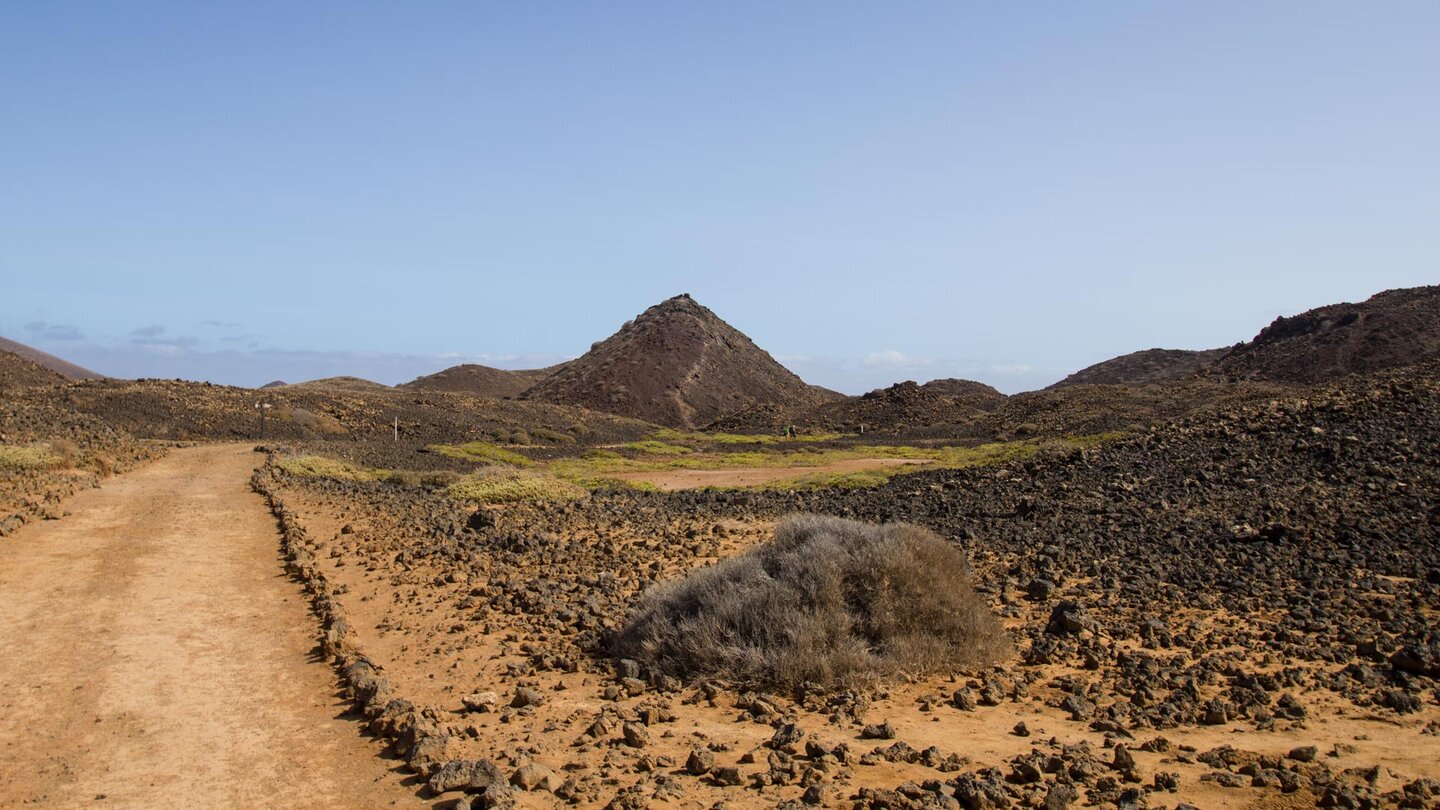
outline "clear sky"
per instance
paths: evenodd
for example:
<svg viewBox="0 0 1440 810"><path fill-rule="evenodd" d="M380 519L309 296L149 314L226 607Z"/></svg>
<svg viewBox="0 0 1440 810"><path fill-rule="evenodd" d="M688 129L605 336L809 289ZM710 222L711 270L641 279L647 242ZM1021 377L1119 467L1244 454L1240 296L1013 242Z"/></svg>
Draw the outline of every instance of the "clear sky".
<svg viewBox="0 0 1440 810"><path fill-rule="evenodd" d="M45 2L0 3L0 333L115 376L177 376L246 385L348 373L394 383L465 360L519 368L579 355L651 303L687 291L810 381L854 393L906 378L971 377L1012 392L1042 386L1082 366L1143 347L1210 348L1248 339L1275 316L1396 287L1440 283L1440 2L1413 2L702 2Z"/></svg>

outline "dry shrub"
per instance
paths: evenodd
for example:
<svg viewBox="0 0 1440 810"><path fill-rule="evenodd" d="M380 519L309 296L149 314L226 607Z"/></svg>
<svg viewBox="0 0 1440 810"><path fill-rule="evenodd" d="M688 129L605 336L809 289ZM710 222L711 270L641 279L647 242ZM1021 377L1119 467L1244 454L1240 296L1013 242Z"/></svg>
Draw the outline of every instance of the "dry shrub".
<svg viewBox="0 0 1440 810"><path fill-rule="evenodd" d="M683 678L717 676L749 684L786 688L809 682L835 688L899 673L924 674L960 671L992 663L1009 648L1000 624L985 602L973 591L964 554L931 532L908 524L873 525L833 517L794 516L781 523L771 541L678 581L651 588L616 639L613 651L619 657L636 659L654 671Z"/></svg>
<svg viewBox="0 0 1440 810"><path fill-rule="evenodd" d="M400 486L412 488L417 488L421 486L422 480L419 472L410 470L391 470L384 473L381 479L386 482Z"/></svg>
<svg viewBox="0 0 1440 810"><path fill-rule="evenodd" d="M574 500L588 497L588 490L578 485L543 473L497 466L482 469L458 479L446 487L444 491L450 498L484 504L524 502L541 502Z"/></svg>
<svg viewBox="0 0 1440 810"><path fill-rule="evenodd" d="M291 475L302 478L329 478L337 480L359 481L374 480L377 476L375 472L336 459L315 455L301 455L283 458L275 462L275 467Z"/></svg>
<svg viewBox="0 0 1440 810"><path fill-rule="evenodd" d="M0 445L0 470L8 471L55 469L65 465L65 459L47 446L37 444L28 446Z"/></svg>

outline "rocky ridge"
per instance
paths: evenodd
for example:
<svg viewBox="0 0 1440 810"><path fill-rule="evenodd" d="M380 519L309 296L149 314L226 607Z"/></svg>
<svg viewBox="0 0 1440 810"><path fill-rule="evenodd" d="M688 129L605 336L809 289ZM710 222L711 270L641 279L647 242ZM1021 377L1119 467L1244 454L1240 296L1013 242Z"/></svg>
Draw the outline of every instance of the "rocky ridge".
<svg viewBox="0 0 1440 810"><path fill-rule="evenodd" d="M1047 387L1051 390L1079 384L1116 385L1137 385L1174 382L1186 379L1212 364L1227 353L1230 349L1194 350L1157 349L1139 351L1104 361L1082 369Z"/></svg>
<svg viewBox="0 0 1440 810"><path fill-rule="evenodd" d="M1249 342L1235 347L1209 369L1216 377L1228 379L1259 379L1297 383L1311 383L1332 380L1354 373L1366 373L1420 363L1440 357L1440 285L1383 291L1360 303L1341 303L1316 308L1294 316L1278 318Z"/></svg>
<svg viewBox="0 0 1440 810"><path fill-rule="evenodd" d="M700 428L720 417L762 403L797 405L818 402L824 395L783 367L751 340L685 294L653 306L618 331L525 392L525 399L578 406L624 415L672 427Z"/></svg>
<svg viewBox="0 0 1440 810"><path fill-rule="evenodd" d="M505 370L477 364L460 364L397 386L405 389L445 391L497 398L511 398L518 397L531 387L562 368L562 364L541 369L523 370Z"/></svg>

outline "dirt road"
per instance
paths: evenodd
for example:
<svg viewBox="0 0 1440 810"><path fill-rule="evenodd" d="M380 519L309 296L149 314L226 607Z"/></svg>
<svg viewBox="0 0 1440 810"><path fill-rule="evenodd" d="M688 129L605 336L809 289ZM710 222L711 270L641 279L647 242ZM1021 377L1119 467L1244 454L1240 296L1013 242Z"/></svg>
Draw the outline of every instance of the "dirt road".
<svg viewBox="0 0 1440 810"><path fill-rule="evenodd" d="M245 446L189 448L69 500L65 519L33 524L0 542L0 754L0 807L341 807L425 806L374 742L360 735L358 724L344 718L333 672L315 656L315 625L299 587L283 575L275 523L247 480L260 458Z"/></svg>

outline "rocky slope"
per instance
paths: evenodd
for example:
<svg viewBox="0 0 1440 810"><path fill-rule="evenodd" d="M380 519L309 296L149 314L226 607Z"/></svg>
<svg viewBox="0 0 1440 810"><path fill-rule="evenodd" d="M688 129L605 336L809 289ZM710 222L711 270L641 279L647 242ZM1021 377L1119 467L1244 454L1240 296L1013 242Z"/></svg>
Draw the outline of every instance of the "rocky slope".
<svg viewBox="0 0 1440 810"><path fill-rule="evenodd" d="M71 381L70 378L9 351L0 351L0 392L23 387L46 386L63 384Z"/></svg>
<svg viewBox="0 0 1440 810"><path fill-rule="evenodd" d="M98 380L73 383L62 387L19 389L5 398L19 410L32 413L72 413L139 437L186 440L255 440L260 436L256 402L267 402L265 436L269 440L322 441L353 450L373 466L410 469L431 467L425 446L479 440L504 444L562 446L632 441L654 432L654 425L609 414L544 403L499 400L442 392L406 391L384 388L369 390L292 386L260 392L252 389L168 380ZM399 438L394 435L398 418Z"/></svg>
<svg viewBox="0 0 1440 810"><path fill-rule="evenodd" d="M1440 357L1440 285L1385 291L1357 304L1341 303L1317 308L1294 316L1277 318L1251 341L1236 347L1214 363L1211 372L1217 377L1229 379L1259 379L1298 383L1311 383L1337 379L1346 375L1405 366Z"/></svg>
<svg viewBox="0 0 1440 810"><path fill-rule="evenodd" d="M1109 444L990 467L917 473L873 489L808 492L601 493L585 501L476 511L430 493L376 483L282 481L314 531L314 563L341 581L352 627L438 742L396 747L436 791L501 792L446 779L445 760L491 762L498 779L586 806L640 806L650 800L697 804L805 802L876 808L1098 806L1434 807L1440 799L1435 767L1440 731L1440 551L1440 467L1428 449L1440 441L1440 367L1432 365L1361 377L1268 402L1217 406ZM803 688L792 694L761 694L741 684L679 681L609 657L608 634L624 620L637 592L744 548L764 534L768 521L796 511L923 525L949 538L971 557L980 589L1013 627L1017 658L959 679L924 679L835 693Z"/></svg>
<svg viewBox="0 0 1440 810"><path fill-rule="evenodd" d="M389 391L390 387L383 384L362 378L350 376L336 376L286 385L284 387L295 389L322 390L337 390L361 392ZM262 388L271 388L275 383L271 383Z"/></svg>
<svg viewBox="0 0 1440 810"><path fill-rule="evenodd" d="M505 370L477 364L460 364L397 386L403 389L446 391L495 398L511 398L518 397L531 387L562 368L563 364L541 369L523 370Z"/></svg>
<svg viewBox="0 0 1440 810"><path fill-rule="evenodd" d="M0 336L0 351L11 353L72 380L97 379L104 376L29 346Z"/></svg>
<svg viewBox="0 0 1440 810"><path fill-rule="evenodd" d="M1229 349L1200 350L1149 349L1131 353L1095 364L1080 370L1049 386L1047 390L1082 384L1112 385L1117 384L1135 385L1178 381L1192 376L1226 354Z"/></svg>
<svg viewBox="0 0 1440 810"><path fill-rule="evenodd" d="M703 426L720 417L764 402L793 405L817 403L823 395L778 363L743 334L685 294L651 307L617 332L524 393L526 399L579 406L633 417L673 427L692 428Z"/></svg>
<svg viewBox="0 0 1440 810"><path fill-rule="evenodd" d="M716 429L735 432L778 432L791 423L812 431L858 433L863 425L865 431L892 434L909 434L967 424L1004 405L1007 397L992 387L975 381L948 378L936 380L920 385L913 381L907 381L860 395L802 407L762 404L718 420L711 426Z"/></svg>

